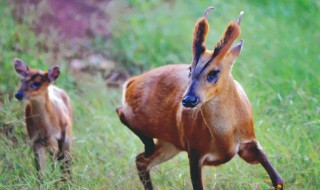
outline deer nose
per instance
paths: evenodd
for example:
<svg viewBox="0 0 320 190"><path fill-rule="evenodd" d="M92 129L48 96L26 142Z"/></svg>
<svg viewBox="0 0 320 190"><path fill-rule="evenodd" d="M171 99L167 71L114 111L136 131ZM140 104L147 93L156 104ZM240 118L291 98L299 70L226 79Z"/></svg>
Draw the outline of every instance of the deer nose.
<svg viewBox="0 0 320 190"><path fill-rule="evenodd" d="M18 91L15 95L15 98L19 100L22 100L23 96L23 92L22 91Z"/></svg>
<svg viewBox="0 0 320 190"><path fill-rule="evenodd" d="M183 97L182 102L183 106L188 108L192 108L196 106L199 102L199 98L195 96L191 95L187 95Z"/></svg>

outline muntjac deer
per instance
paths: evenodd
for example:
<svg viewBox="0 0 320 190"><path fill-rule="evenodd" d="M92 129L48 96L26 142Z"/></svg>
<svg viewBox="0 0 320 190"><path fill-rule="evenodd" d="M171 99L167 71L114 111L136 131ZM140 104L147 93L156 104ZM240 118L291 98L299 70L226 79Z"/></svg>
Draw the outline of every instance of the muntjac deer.
<svg viewBox="0 0 320 190"><path fill-rule="evenodd" d="M60 73L59 66L53 66L46 72L36 69L31 69L20 59L16 58L14 61L14 66L16 71L22 78L22 83L20 89L14 96L19 100L28 99L29 101L25 109L25 120L29 137L31 141L35 155L35 162L40 181L43 181L43 170L45 166L45 151L47 148L56 160L62 161L61 168L64 175L63 180L70 178L71 172L70 166L71 162L71 158L70 151L72 140L71 132L72 128L72 109L70 100L67 94L62 90L52 84L58 77Z"/></svg>
<svg viewBox="0 0 320 190"><path fill-rule="evenodd" d="M146 189L153 189L149 170L154 166L169 160L181 151L185 151L188 153L193 189L203 189L201 166L212 165L216 166L228 162L237 154L247 162L252 164L261 163L269 175L275 189L283 189L283 181L268 160L266 155L256 139L254 133L252 108L243 88L231 75L231 69L243 46L242 40L231 48L232 44L240 34L240 23L243 13L242 11L237 21L230 22L223 36L212 51L206 49L205 41L209 28L206 16L213 7L209 7L205 12L204 16L198 20L195 26L193 43L192 47L193 57L191 65L169 65L158 68L130 79L124 84L123 101L122 105L116 109L121 122L140 138L145 147L145 151L136 156L136 164L140 179ZM157 140L155 144L153 139Z"/></svg>

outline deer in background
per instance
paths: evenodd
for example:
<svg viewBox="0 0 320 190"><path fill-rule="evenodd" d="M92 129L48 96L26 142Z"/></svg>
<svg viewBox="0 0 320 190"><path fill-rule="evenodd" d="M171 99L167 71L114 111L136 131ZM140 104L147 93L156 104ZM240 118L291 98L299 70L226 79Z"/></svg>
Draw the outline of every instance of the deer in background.
<svg viewBox="0 0 320 190"><path fill-rule="evenodd" d="M25 120L29 137L32 144L35 156L35 163L38 173L40 181L43 181L43 172L45 165L46 158L45 153L46 149L52 154L54 158L62 162L61 167L62 171L64 174L63 181L71 177L71 167L70 169L71 159L70 151L72 140L71 132L72 130L72 110L70 98L68 96L63 90L51 84L59 77L60 71L58 66L53 66L46 72L36 69L31 69L20 59L16 58L14 61L14 66L16 71L22 78L22 83L19 90L15 95L15 96L19 101L25 99L29 100L29 101L25 109Z"/></svg>
<svg viewBox="0 0 320 190"><path fill-rule="evenodd" d="M254 130L252 108L243 88L231 75L231 69L243 46L243 40L231 47L233 43L240 34L240 23L243 15L241 11L238 20L229 23L223 35L212 51L206 49L205 41L209 28L206 16L213 7L209 7L195 25L192 49L193 57L191 65L169 65L157 68L128 80L124 85L123 100L122 105L116 109L120 121L141 139L145 147L145 151L137 155L136 164L140 179L146 189L153 189L150 174L151 168L170 159L182 151L187 151L189 159L190 171L193 188L199 190L203 189L202 174L202 166L207 165L217 166L229 161L237 154L248 163L253 164L260 163L268 173L275 189L283 189L283 182L280 176L269 162L265 153L255 137Z"/></svg>

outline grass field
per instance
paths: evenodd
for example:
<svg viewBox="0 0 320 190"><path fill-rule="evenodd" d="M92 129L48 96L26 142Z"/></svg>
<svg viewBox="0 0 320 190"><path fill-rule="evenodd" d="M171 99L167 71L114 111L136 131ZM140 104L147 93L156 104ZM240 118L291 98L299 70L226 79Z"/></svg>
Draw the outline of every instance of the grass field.
<svg viewBox="0 0 320 190"><path fill-rule="evenodd" d="M211 28L207 41L207 47L213 48L229 21L236 19L241 10L246 11L242 23L242 33L239 39L245 39L244 48L233 69L233 75L244 87L251 101L254 111L256 136L268 155L271 162L284 180L286 189L320 189L320 90L319 86L320 78L320 42L320 0L275 1L249 1L208 1L199 3L195 1L177 1L168 1L118 1L131 9L114 22L112 39L104 43L99 42L96 48L105 48L109 55L123 67L137 73L162 65L173 63L189 63L191 59L191 43L194 23L208 6L213 5L216 9L208 16ZM57 64L62 66L62 75L55 84L67 90L72 100L74 109L73 152L73 182L57 183L60 175L59 167L48 161L43 189L142 189L135 167L135 156L143 150L142 142L118 121L114 108L120 104L121 89L106 88L103 80L97 77L77 84L75 78L67 74L67 61L61 58ZM37 46L37 36L32 33L25 24L17 23L10 15L11 7L6 5L6 1L0 1L0 11L2 15L0 22L0 95L0 130L5 123L15 127L8 137L0 132L0 189L36 189L38 185L34 166L32 150L26 136L26 130L24 126L23 111L25 103L21 103L10 97L19 86L19 79L11 64L14 57L20 57L34 67L48 68L48 52ZM236 156L232 161L219 167L206 167L204 171L204 180L206 189L271 189L271 182L266 173L260 165L249 165ZM187 155L183 152L173 159L152 169L153 182L156 189L192 189L190 179ZM14 137L18 140L15 144L11 141ZM51 163L56 169L52 170Z"/></svg>

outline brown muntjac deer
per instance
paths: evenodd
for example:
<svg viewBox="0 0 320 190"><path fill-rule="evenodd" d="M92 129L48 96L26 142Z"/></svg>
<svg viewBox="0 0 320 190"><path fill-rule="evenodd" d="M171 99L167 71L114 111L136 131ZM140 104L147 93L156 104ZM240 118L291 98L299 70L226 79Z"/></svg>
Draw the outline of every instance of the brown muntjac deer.
<svg viewBox="0 0 320 190"><path fill-rule="evenodd" d="M230 22L222 37L215 47L213 51L206 50L205 41L209 28L206 16L213 7L209 7L202 18L198 20L195 26L193 43L192 47L193 57L191 65L169 65L154 69L148 72L130 79L124 84L123 101L122 106L118 107L116 111L122 123L138 136L145 146L145 151L136 156L136 164L140 179L146 189L153 189L150 173L152 167L170 159L182 151L186 151L189 157L190 171L193 189L203 189L201 166L208 165L216 166L228 162L237 154L247 162L252 164L261 163L269 175L275 189L283 189L283 181L268 160L266 155L256 139L254 133L252 108L243 88L231 75L231 70L234 62L239 55L243 45L242 40L231 48L233 43L240 34L240 23L243 13L242 11L237 21Z"/></svg>
<svg viewBox="0 0 320 190"><path fill-rule="evenodd" d="M70 99L65 92L52 84L59 76L60 71L58 66L53 66L46 72L36 69L31 69L20 59L16 58L14 61L14 66L16 71L22 78L22 83L19 90L14 96L19 100L27 99L29 101L25 109L25 119L28 135L31 141L35 155L35 163L38 173L40 182L43 180L43 170L45 166L45 162L46 158L45 154L45 150L47 150L52 154L53 158L61 161L61 169L64 174L63 181L71 177L71 167L70 169L71 159L70 151L72 140L71 132L72 130L72 108Z"/></svg>

